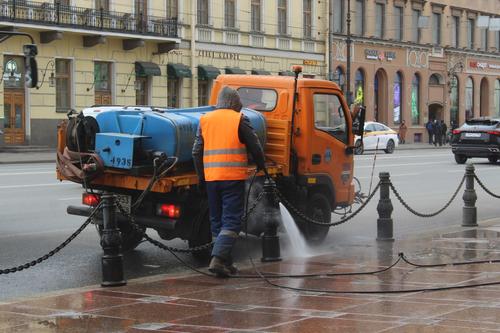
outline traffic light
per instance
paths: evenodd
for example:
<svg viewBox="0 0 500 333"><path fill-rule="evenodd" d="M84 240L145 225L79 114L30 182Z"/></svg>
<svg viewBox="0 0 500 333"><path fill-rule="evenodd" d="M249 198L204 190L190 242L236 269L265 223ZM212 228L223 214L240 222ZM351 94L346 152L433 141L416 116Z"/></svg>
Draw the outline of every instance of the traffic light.
<svg viewBox="0 0 500 333"><path fill-rule="evenodd" d="M38 82L38 72L37 63L35 58L38 52L36 44L27 44L23 46L23 51L25 58L25 86L29 88L33 88L37 86Z"/></svg>

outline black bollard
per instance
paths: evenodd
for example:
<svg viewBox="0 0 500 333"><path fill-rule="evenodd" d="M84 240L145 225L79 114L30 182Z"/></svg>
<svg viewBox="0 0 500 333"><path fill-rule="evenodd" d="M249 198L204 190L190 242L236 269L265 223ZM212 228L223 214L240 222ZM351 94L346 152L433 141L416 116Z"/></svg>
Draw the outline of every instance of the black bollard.
<svg viewBox="0 0 500 333"><path fill-rule="evenodd" d="M377 220L377 241L394 241L393 234L393 220L391 216L393 210L393 206L389 195L390 191L390 174L386 172L379 173L380 183L380 197L377 209L379 216Z"/></svg>
<svg viewBox="0 0 500 333"><path fill-rule="evenodd" d="M267 178L264 183L263 189L264 221L264 233L262 237L262 256L261 261L266 262L281 261L279 237L277 234L277 229L279 225L279 219L280 215L279 210L279 205L275 197L275 184L273 180L269 178Z"/></svg>
<svg viewBox="0 0 500 333"><path fill-rule="evenodd" d="M476 192L474 188L474 180L475 168L470 162L466 167L465 178L466 176L466 183L465 190L463 196L464 205L463 210L463 216L462 227L473 227L478 226L477 221L477 207L474 206L477 200L477 196Z"/></svg>
<svg viewBox="0 0 500 333"><path fill-rule="evenodd" d="M124 279L123 264L123 257L121 253L121 238L119 230L117 227L115 213L114 195L106 193L102 196L103 224L103 229L101 239L101 245L103 249L102 264L102 281L101 286L106 287L122 286L126 284L126 280Z"/></svg>

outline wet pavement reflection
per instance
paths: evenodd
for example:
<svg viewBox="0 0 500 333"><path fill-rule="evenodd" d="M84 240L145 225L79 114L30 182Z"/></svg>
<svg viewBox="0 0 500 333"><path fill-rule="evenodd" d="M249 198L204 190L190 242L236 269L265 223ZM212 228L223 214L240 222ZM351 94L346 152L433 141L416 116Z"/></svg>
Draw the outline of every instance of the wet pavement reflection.
<svg viewBox="0 0 500 333"><path fill-rule="evenodd" d="M443 232L388 242L347 243L337 246L329 253L307 258L286 258L281 262L256 265L258 270L270 274L318 274L318 276L305 278L282 278L270 277L269 281L286 287L310 289L306 291L277 288L260 278L220 279L194 274L183 276L162 276L131 281L124 287L103 289L98 287L0 304L0 333L39 332L43 333L86 332L273 332L483 332L500 331L500 263L449 265L438 267L416 267L402 261L389 270L375 274L332 276L328 273L366 272L379 270L394 263L402 252L412 263L431 264L500 259L500 226L491 225L473 229L450 228ZM490 283L489 285L467 289L394 293L387 292L479 284ZM254 267L246 262L240 274L255 274ZM370 292L369 294L354 294L361 291Z"/></svg>

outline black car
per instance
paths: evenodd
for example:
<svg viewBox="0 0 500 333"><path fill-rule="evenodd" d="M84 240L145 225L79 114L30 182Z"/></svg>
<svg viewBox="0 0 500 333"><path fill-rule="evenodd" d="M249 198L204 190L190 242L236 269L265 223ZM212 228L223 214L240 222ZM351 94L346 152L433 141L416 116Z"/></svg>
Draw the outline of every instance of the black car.
<svg viewBox="0 0 500 333"><path fill-rule="evenodd" d="M464 164L468 159L473 157L486 158L492 163L496 163L500 156L500 119L481 118L469 119L459 128L453 130L452 135L451 144L455 159L458 164Z"/></svg>

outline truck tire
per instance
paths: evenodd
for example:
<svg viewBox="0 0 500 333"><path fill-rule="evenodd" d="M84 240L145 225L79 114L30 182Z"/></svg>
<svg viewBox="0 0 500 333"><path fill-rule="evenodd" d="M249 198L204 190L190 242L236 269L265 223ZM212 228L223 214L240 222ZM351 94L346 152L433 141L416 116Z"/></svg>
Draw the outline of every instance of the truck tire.
<svg viewBox="0 0 500 333"><path fill-rule="evenodd" d="M488 158L489 162L494 164L497 163L498 159L498 157L496 156L489 156Z"/></svg>
<svg viewBox="0 0 500 333"><path fill-rule="evenodd" d="M188 239L188 245L190 249L196 247L212 242L212 237L210 227L210 223L208 215L208 210L202 218L201 223L198 227L196 231L192 233L192 238ZM202 261L206 261L211 258L211 253L212 247L207 248L201 251L192 252L193 257L198 260Z"/></svg>
<svg viewBox="0 0 500 333"><path fill-rule="evenodd" d="M317 192L310 195L307 202L306 215L315 220L327 223L331 222L331 207L329 199L324 193ZM302 231L309 245L320 245L326 237L329 231L329 227L322 226L305 221L304 220Z"/></svg>
<svg viewBox="0 0 500 333"><path fill-rule="evenodd" d="M126 252L134 250L142 241L143 237L142 232L144 232L146 228L142 227L140 228L141 232L133 228L127 223L123 223L118 226L120 233L122 243L121 246L122 252ZM101 220L99 221L97 229L100 238L102 238L103 225Z"/></svg>

